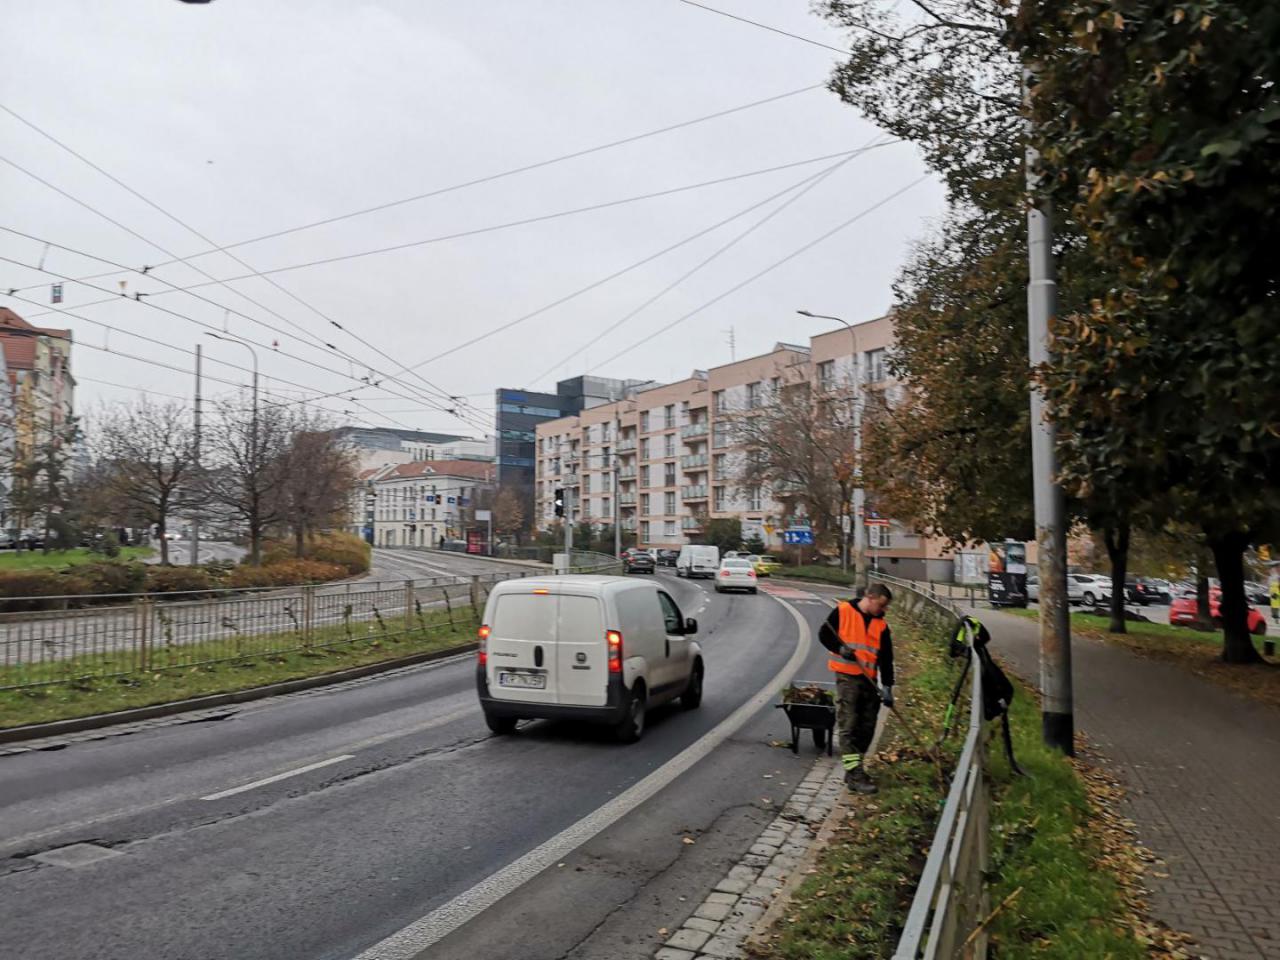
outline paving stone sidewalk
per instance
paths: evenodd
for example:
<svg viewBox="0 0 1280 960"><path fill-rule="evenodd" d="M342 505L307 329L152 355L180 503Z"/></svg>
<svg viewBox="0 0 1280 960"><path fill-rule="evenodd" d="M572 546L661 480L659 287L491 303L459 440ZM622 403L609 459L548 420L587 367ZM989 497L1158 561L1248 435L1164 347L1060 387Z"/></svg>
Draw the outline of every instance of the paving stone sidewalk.
<svg viewBox="0 0 1280 960"><path fill-rule="evenodd" d="M1173 665L1145 659L1103 642L1076 636L1073 641L1076 724L1105 757L1128 790L1127 815L1136 823L1141 841L1168 865L1147 875L1152 912L1159 919L1198 938L1202 954L1220 960L1280 960L1280 711L1236 696ZM1038 623L987 609L975 611L993 634L992 651L1025 680L1035 685L1038 677Z"/></svg>

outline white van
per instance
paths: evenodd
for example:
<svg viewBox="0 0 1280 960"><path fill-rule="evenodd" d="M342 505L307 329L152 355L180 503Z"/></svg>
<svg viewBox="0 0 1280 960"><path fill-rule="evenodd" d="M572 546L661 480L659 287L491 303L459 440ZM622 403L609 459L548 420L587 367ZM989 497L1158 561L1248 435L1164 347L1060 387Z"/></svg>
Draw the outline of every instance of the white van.
<svg viewBox="0 0 1280 960"><path fill-rule="evenodd" d="M689 578L697 576L715 578L720 564L719 548L712 545L696 545L686 544L681 547L675 566L677 576Z"/></svg>
<svg viewBox="0 0 1280 960"><path fill-rule="evenodd" d="M683 709L694 709L701 704L704 668L695 619L685 619L673 598L653 582L617 577L572 575L504 581L495 585L487 601L479 637L477 686L487 725L494 734L510 734L520 719L578 719L611 725L623 742L633 742L641 737L648 708L679 697Z"/></svg>

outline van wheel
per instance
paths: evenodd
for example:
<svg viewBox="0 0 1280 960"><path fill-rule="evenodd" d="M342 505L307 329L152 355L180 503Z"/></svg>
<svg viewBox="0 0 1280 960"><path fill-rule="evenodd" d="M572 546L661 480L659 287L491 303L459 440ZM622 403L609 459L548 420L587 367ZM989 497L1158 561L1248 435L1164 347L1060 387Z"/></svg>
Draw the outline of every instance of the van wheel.
<svg viewBox="0 0 1280 960"><path fill-rule="evenodd" d="M697 660L694 665L687 688L680 698L680 705L682 709L687 710L697 709L702 702L704 670L701 660Z"/></svg>
<svg viewBox="0 0 1280 960"><path fill-rule="evenodd" d="M615 727L615 734L618 740L623 743L634 743L642 737L644 730L646 714L646 692L642 683L637 683L635 688L628 697L626 717Z"/></svg>
<svg viewBox="0 0 1280 960"><path fill-rule="evenodd" d="M492 733L499 736L509 735L515 731L518 719L513 717L499 716L485 713L485 718L486 724Z"/></svg>

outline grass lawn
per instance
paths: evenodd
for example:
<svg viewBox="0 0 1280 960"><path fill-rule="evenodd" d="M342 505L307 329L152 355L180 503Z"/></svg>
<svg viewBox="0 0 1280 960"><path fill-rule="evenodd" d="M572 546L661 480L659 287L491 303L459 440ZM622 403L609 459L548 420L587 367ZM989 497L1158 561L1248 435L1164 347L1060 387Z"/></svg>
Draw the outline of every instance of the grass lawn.
<svg viewBox="0 0 1280 960"><path fill-rule="evenodd" d="M388 617L385 622L354 624L351 636L342 626L317 629L311 648L194 665L192 661L231 656L253 644L264 650L294 646L298 640L290 635L236 637L166 648L162 646L153 649L151 669L113 678L90 675L90 665L73 659L28 667L0 667L0 686L19 669L28 680L34 669L46 671L50 677L73 677L69 682L16 690L0 690L0 728L79 717L180 700L203 695L241 690L287 680L309 677L422 652L437 651L472 642L476 633L466 610L454 614L456 622L452 628L444 611L425 612L422 617ZM120 651L121 669L128 669L131 654ZM105 672L101 657L91 662L94 672Z"/></svg>
<svg viewBox="0 0 1280 960"><path fill-rule="evenodd" d="M1125 634L1109 633L1109 616L1082 612L1073 612L1071 618L1073 633L1122 646L1140 655L1176 664L1236 693L1275 706L1280 706L1280 661L1274 658L1264 659L1263 663L1247 665L1223 663L1220 657L1222 646L1221 634L1168 624L1127 621ZM1038 621L1038 610L1011 609L1003 612ZM1262 653L1264 637L1253 637L1255 647Z"/></svg>
<svg viewBox="0 0 1280 960"><path fill-rule="evenodd" d="M46 553L39 551L22 551L6 550L0 553L0 571L7 571L41 569L51 569L58 570L66 567L107 560L104 555L90 552L86 547L71 550ZM155 551L150 547L122 547L119 560L140 560L152 556Z"/></svg>

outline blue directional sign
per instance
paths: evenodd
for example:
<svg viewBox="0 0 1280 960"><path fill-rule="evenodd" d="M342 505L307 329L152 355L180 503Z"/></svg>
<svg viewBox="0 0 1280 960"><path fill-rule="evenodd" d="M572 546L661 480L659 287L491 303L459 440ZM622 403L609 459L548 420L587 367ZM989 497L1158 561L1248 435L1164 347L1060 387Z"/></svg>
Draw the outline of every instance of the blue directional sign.
<svg viewBox="0 0 1280 960"><path fill-rule="evenodd" d="M813 534L811 529L801 529L797 530L787 530L783 532L783 539L785 544L794 545L811 545L814 543Z"/></svg>

